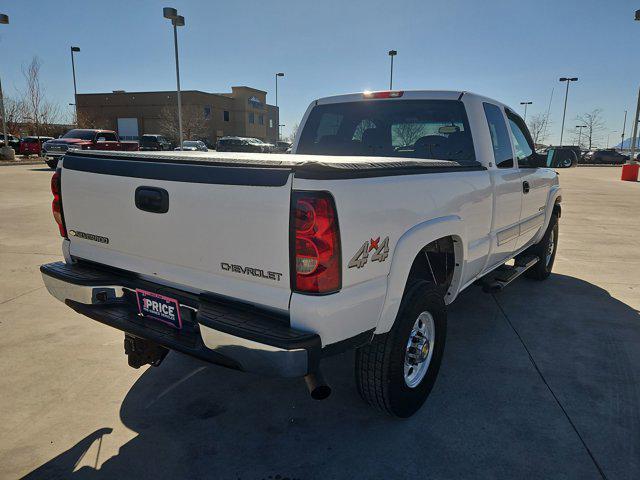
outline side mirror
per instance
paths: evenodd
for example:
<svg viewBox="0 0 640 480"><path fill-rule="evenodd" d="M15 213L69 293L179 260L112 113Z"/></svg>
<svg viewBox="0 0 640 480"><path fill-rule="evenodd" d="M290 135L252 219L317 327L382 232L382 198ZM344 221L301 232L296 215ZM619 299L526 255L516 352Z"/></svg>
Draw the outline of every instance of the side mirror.
<svg viewBox="0 0 640 480"><path fill-rule="evenodd" d="M573 150L565 149L549 149L547 153L545 161L545 165L550 168L569 168L573 166L577 165L577 154Z"/></svg>

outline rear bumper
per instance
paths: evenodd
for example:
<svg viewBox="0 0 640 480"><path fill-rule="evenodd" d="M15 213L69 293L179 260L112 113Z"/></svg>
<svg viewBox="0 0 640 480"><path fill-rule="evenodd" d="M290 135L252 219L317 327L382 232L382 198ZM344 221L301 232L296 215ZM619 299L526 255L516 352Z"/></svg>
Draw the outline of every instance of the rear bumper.
<svg viewBox="0 0 640 480"><path fill-rule="evenodd" d="M317 372L321 353L321 342L319 335L292 329L288 323L288 318L238 302L233 302L203 294L199 295L159 285L125 272L114 271L90 264L69 264L58 262L40 266L40 270L47 290L56 298L83 315L133 335L210 362L241 370L273 376L295 377ZM183 320L183 330L178 330L138 314L135 292L135 288L141 288L178 299Z"/></svg>

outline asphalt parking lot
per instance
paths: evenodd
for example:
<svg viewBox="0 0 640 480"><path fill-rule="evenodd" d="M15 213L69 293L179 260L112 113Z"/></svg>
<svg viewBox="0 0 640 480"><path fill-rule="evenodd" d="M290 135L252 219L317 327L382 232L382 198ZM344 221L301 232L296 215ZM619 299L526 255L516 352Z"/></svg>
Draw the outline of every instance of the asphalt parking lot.
<svg viewBox="0 0 640 480"><path fill-rule="evenodd" d="M450 309L447 347L440 375L430 399L416 416L407 420L390 419L362 404L353 381L353 354L340 355L325 362L325 374L335 393L324 402L311 401L302 380L267 379L211 366L173 352L159 368L129 369L119 332L78 315L48 295L39 276L38 265L60 259L60 240L50 211L49 168L25 165L0 167L0 461L0 478L92 479L111 478L319 479L338 478L519 478L640 479L640 183L619 182L620 168L577 168L560 171L564 202L555 274L542 284L522 279L494 297L473 286Z"/></svg>

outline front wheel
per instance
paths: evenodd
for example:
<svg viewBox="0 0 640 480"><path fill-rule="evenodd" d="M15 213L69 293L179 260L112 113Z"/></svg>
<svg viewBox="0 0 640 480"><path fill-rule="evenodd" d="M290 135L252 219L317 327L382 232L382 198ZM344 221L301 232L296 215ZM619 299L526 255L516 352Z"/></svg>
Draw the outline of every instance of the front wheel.
<svg viewBox="0 0 640 480"><path fill-rule="evenodd" d="M555 259L557 249L559 228L558 225L558 216L554 213L551 218L549 224L545 233L541 240L536 244L532 246L525 252L536 256L540 259L536 264L524 273L525 277L537 280L543 280L549 277L551 273Z"/></svg>
<svg viewBox="0 0 640 480"><path fill-rule="evenodd" d="M363 346L356 351L356 381L360 395L369 404L392 415L403 418L411 416L422 406L434 385L442 359L446 336L446 308L441 291L434 285L420 279L408 285L394 325L388 333L376 336L369 345Z"/></svg>

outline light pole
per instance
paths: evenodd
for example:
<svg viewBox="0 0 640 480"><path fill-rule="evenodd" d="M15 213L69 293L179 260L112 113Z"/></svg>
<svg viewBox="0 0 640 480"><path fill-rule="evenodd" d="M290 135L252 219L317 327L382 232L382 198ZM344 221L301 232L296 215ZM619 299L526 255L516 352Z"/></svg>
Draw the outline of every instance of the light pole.
<svg viewBox="0 0 640 480"><path fill-rule="evenodd" d="M6 126L6 115L2 91L1 82L0 84L0 112L2 115L3 128L4 144L0 151L0 157L9 160L13 160L15 157L15 151L9 146L8 142L8 138ZM9 17L5 14L0 14L0 24L9 24Z"/></svg>
<svg viewBox="0 0 640 480"><path fill-rule="evenodd" d="M181 96L180 85L179 62L177 31L177 27L185 25L185 20L183 16L178 15L176 8L166 7L162 9L164 18L170 19L173 26L174 34L175 61L176 67L177 95L178 118L179 138L179 150L182 150L183 146L182 115L181 110Z"/></svg>
<svg viewBox="0 0 640 480"><path fill-rule="evenodd" d="M610 134L612 133L616 133L616 131L612 131L608 133L607 136L606 148L608 149L609 148L609 144ZM615 148L614 149L615 151Z"/></svg>
<svg viewBox="0 0 640 480"><path fill-rule="evenodd" d="M581 134L582 128L586 128L588 126L584 125L576 125L576 127L574 127L579 129L578 146L579 147L581 147Z"/></svg>
<svg viewBox="0 0 640 480"><path fill-rule="evenodd" d="M562 146L564 129L565 120L567 103L569 87L570 82L578 81L578 77L562 77L558 80L561 82L566 82L566 88L564 106L563 117L562 122L560 142L560 146Z"/></svg>
<svg viewBox="0 0 640 480"><path fill-rule="evenodd" d="M625 110L624 115L623 127L621 137L621 149L620 147L621 154L624 150L624 141L626 125L627 114L627 110Z"/></svg>
<svg viewBox="0 0 640 480"><path fill-rule="evenodd" d="M74 53L80 52L80 47L71 46L70 48L72 68L73 79L74 91L74 98L76 127L78 123L78 116L77 95L77 90L76 77L74 57Z"/></svg>
<svg viewBox="0 0 640 480"><path fill-rule="evenodd" d="M280 72L275 74L275 105L277 109L278 107L278 77L284 77L285 75L284 73ZM279 125L278 126L278 136L277 140L280 141L280 125ZM278 124L279 124L279 109L278 110Z"/></svg>
<svg viewBox="0 0 640 480"><path fill-rule="evenodd" d="M389 89L392 90L393 86L393 70L394 56L398 55L396 50L391 50L387 53L389 54L391 63L390 64L390 84Z"/></svg>
<svg viewBox="0 0 640 480"><path fill-rule="evenodd" d="M527 107L527 106L532 104L534 102L530 101L525 101L527 102L520 102L521 105L524 105L524 121L526 125Z"/></svg>

